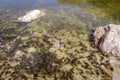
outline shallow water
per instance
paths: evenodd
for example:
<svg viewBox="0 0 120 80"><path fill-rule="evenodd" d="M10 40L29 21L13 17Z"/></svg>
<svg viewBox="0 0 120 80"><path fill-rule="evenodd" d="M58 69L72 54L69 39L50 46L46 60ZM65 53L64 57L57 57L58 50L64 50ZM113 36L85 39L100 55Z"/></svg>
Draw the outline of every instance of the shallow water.
<svg viewBox="0 0 120 80"><path fill-rule="evenodd" d="M98 16L105 19L110 20L115 19L113 20L120 21L120 13L119 15L120 8L120 4L119 6L120 2L119 0L108 0L110 1L104 0L58 0L59 3L69 4L72 5L76 5L81 7L88 11L91 11L89 12L93 13Z"/></svg>
<svg viewBox="0 0 120 80"><path fill-rule="evenodd" d="M78 5L73 5L65 4L63 3L67 3L67 1L51 0L47 1L49 0L14 0L16 1L12 0L0 0L0 21L1 25L0 26L2 27L8 25L8 26L14 24L12 23L16 21L18 17L23 15L28 11L35 9L44 9L46 10L48 19L52 18L51 22L54 19L61 19L61 18L63 15L64 17L68 16L69 18L67 18L68 20L68 24L72 22L71 21L70 18L72 18L74 19L72 20L77 20L73 22L75 22L75 24L80 24L75 26L79 28L80 26L84 27L86 26L90 26L95 27L107 24L107 23L111 23L108 21L106 21L97 16L93 14L90 14L92 13L83 9L85 8L83 8ZM53 17L49 17L53 15L52 14L58 15ZM57 23L61 22L59 21L57 22L55 23ZM69 2L69 0L68 0L68 4ZM62 22L64 21L62 20L61 20ZM61 16L60 18L59 16L60 16ZM57 25L56 27L58 27Z"/></svg>
<svg viewBox="0 0 120 80"><path fill-rule="evenodd" d="M95 48L93 48L89 42L89 31L94 28L97 27L108 24L109 23L119 23L119 18L116 18L116 16L119 17L117 10L119 10L119 8L112 12L108 14L109 9L110 7L103 3L104 2L97 3L96 1L78 0L0 0L0 80L56 80L92 80L100 80L102 79L107 80L111 80L112 78L112 74L113 68L109 63L109 58L100 54L100 52ZM45 11L47 15L43 17L25 25L21 26L16 23L18 17L23 15L27 12L34 9L38 9L43 10ZM105 68L101 69L99 65L100 63ZM104 11L106 10L102 7L107 7L108 11ZM104 12L100 14L99 10ZM96 12L96 9L98 9L98 12ZM60 44L56 46L55 47L56 44Z"/></svg>
<svg viewBox="0 0 120 80"><path fill-rule="evenodd" d="M10 14L10 13L12 14L11 17L15 15L20 14L22 12L23 12L35 9L47 9L52 10L56 8L57 8L59 12L62 9L68 8L69 10L73 10L74 12L74 9L76 9L79 10L80 13L81 12L85 12L85 11L93 15L98 16L98 17L109 21L114 20L118 21L119 23L120 17L119 12L120 8L119 5L120 1L118 0L111 0L108 2L104 0L97 0L99 1L93 0L48 0L50 1L46 0L14 0L16 1L12 0L0 0L0 12L1 16L3 16L8 13ZM80 10L81 8L84 10ZM78 9L77 9L78 7L80 8ZM76 7L77 8L73 8L75 7ZM75 12L74 14L76 14Z"/></svg>
<svg viewBox="0 0 120 80"><path fill-rule="evenodd" d="M104 1L95 1L79 0L46 0L13 0L0 0L0 19L1 27L8 25L8 26L11 25L16 21L18 17L23 15L28 11L36 9L45 9L50 19L51 13L52 14L56 14L60 16L68 16L69 18L73 18L73 20L77 20L75 22L75 24L77 24L81 23L81 25L77 25L76 27L83 26L83 27L88 26L97 27L103 25L105 25L109 23L119 23L119 1L116 0L116 3L115 0L113 6L112 4L112 0L108 2ZM51 16L52 19L61 19L61 17L54 16L56 17L52 18ZM68 19L69 22L67 23L70 23L70 19ZM57 23L59 23L58 21ZM58 27L57 25L56 27Z"/></svg>

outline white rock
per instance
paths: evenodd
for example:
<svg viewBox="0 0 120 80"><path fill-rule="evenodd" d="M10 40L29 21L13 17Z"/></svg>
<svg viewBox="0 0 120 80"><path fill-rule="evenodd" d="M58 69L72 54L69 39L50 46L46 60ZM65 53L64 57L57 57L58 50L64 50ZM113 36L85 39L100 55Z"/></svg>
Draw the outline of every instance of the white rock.
<svg viewBox="0 0 120 80"><path fill-rule="evenodd" d="M58 41L57 41L53 43L53 47L59 47L60 46L60 42Z"/></svg>
<svg viewBox="0 0 120 80"><path fill-rule="evenodd" d="M31 11L30 11L25 14L25 15L18 18L18 22L30 22L36 19L42 17L40 16L45 16L46 15L44 11L41 11L36 9Z"/></svg>

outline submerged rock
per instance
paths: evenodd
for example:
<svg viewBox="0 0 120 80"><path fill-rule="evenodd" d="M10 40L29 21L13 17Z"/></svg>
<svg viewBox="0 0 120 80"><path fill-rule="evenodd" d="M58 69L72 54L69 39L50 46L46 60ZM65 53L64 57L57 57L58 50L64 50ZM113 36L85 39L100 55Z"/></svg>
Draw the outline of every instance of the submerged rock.
<svg viewBox="0 0 120 80"><path fill-rule="evenodd" d="M30 22L36 19L46 15L47 14L43 11L35 9L35 10L30 11L25 14L25 15L18 18L18 22L26 22L24 23L29 22Z"/></svg>
<svg viewBox="0 0 120 80"><path fill-rule="evenodd" d="M120 25L110 24L105 26L97 28L96 28L94 33L93 34L95 42L95 43L102 52L104 52L105 55L111 54L116 56L120 57Z"/></svg>
<svg viewBox="0 0 120 80"><path fill-rule="evenodd" d="M48 39L48 41L52 43L52 46L56 48L59 47L60 47L60 43L59 40L57 40L54 36L50 35L47 35Z"/></svg>

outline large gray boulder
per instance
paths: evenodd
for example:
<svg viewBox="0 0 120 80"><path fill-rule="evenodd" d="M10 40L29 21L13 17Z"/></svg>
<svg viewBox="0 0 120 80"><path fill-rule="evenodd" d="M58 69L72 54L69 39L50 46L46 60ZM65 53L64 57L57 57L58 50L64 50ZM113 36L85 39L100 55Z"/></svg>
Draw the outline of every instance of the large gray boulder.
<svg viewBox="0 0 120 80"><path fill-rule="evenodd" d="M102 52L106 55L110 54L120 57L120 25L110 24L107 25L102 27L100 27L96 28L93 34L95 42L95 43Z"/></svg>

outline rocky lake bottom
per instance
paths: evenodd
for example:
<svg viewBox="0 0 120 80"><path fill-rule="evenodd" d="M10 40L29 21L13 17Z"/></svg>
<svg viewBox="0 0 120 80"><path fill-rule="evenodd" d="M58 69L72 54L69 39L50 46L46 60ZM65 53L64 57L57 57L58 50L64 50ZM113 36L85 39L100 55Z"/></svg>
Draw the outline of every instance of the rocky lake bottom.
<svg viewBox="0 0 120 80"><path fill-rule="evenodd" d="M115 23L119 24L119 22L114 20L108 20L95 15L96 14L91 14L91 12L87 12L86 9L81 8L78 6L71 5L73 6L71 6L67 4L59 4L54 2L54 0L50 1L55 5L53 6L43 0L41 4L44 4L40 6L39 5L35 3L37 6L32 7L28 9L29 6L24 7L27 9L20 8L18 11L15 8L9 9L5 7L1 8L0 15L0 80L119 80L120 72L120 60L117 58L113 56L106 56L101 53L95 46L91 36L91 32L94 28L105 25L111 23ZM23 15L27 12L36 8L45 11L46 15L29 23L25 24L20 24L16 23L17 18ZM43 6L46 2L47 6ZM32 2L34 0L31 0L31 4ZM26 4L21 4L24 5Z"/></svg>

